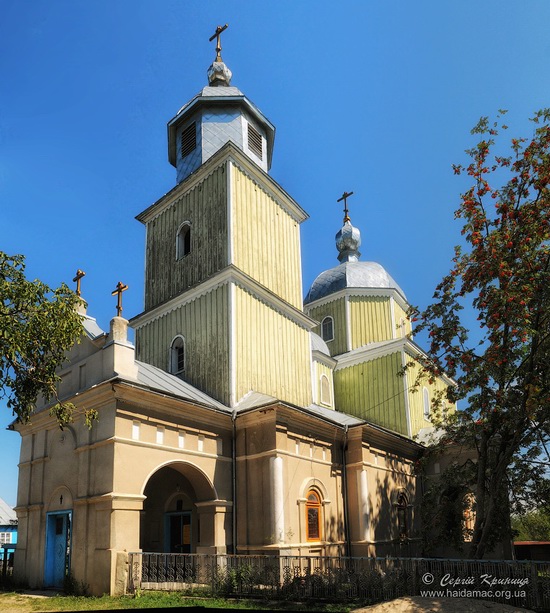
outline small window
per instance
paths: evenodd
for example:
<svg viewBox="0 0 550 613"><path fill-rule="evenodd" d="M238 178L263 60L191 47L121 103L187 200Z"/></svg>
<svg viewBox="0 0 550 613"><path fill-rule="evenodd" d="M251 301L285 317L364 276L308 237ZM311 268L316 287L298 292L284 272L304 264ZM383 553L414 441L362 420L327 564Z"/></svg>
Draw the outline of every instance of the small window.
<svg viewBox="0 0 550 613"><path fill-rule="evenodd" d="M0 545L5 544L10 544L11 542L11 532L0 532Z"/></svg>
<svg viewBox="0 0 550 613"><path fill-rule="evenodd" d="M307 541L317 541L321 540L321 500L319 494L314 490L309 490L306 503L306 519Z"/></svg>
<svg viewBox="0 0 550 613"><path fill-rule="evenodd" d="M396 507L397 511L398 535L400 539L404 539L408 538L409 534L408 515L408 500L406 492L400 492L397 497Z"/></svg>
<svg viewBox="0 0 550 613"><path fill-rule="evenodd" d="M321 334L322 338L325 342L332 341L334 337L333 323L333 319L331 316L327 316L322 320L321 327Z"/></svg>
<svg viewBox="0 0 550 613"><path fill-rule="evenodd" d="M190 253L191 249L191 227L189 222L184 222L178 230L176 238L176 259L179 260L183 258Z"/></svg>
<svg viewBox="0 0 550 613"><path fill-rule="evenodd" d="M330 405L331 403L330 384L327 375L322 374L320 378L320 398L321 404Z"/></svg>
<svg viewBox="0 0 550 613"><path fill-rule="evenodd" d="M260 133L250 124L248 124L248 145L249 149L257 155L261 159L263 159L263 146L262 137Z"/></svg>
<svg viewBox="0 0 550 613"><path fill-rule="evenodd" d="M425 386L423 389L423 411L424 417L425 419L429 419L430 415L430 402L429 391Z"/></svg>
<svg viewBox="0 0 550 613"><path fill-rule="evenodd" d="M169 369L172 374L180 374L184 372L185 366L185 347L184 338L181 336L176 336L172 342L170 352L170 367Z"/></svg>
<svg viewBox="0 0 550 613"><path fill-rule="evenodd" d="M182 159L196 149L196 123L194 122L183 130L181 134L181 147L180 149Z"/></svg>

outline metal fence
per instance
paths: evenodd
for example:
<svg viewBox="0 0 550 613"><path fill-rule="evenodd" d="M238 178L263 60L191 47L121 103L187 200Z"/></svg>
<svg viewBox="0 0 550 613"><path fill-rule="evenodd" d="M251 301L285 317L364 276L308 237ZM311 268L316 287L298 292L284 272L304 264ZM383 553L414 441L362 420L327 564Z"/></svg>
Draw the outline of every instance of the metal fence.
<svg viewBox="0 0 550 613"><path fill-rule="evenodd" d="M12 576L13 572L13 558L15 550L15 544L3 544L0 548L0 585L4 586L9 582Z"/></svg>
<svg viewBox="0 0 550 613"><path fill-rule="evenodd" d="M371 604L404 596L422 596L430 598L477 598L540 610L550 610L550 562L427 559L423 558L361 558L294 556L270 556L132 553L129 557L129 590L180 590L203 594L256 598L299 600L315 598L330 601L352 601Z"/></svg>

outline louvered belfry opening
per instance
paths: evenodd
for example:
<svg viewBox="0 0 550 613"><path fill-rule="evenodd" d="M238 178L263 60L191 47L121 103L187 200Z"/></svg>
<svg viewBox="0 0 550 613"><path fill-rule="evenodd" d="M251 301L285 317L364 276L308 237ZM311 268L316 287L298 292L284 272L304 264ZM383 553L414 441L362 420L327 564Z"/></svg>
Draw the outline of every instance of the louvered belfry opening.
<svg viewBox="0 0 550 613"><path fill-rule="evenodd" d="M263 152L262 137L260 133L250 124L248 124L248 145L249 149L257 155L261 160L263 157Z"/></svg>
<svg viewBox="0 0 550 613"><path fill-rule="evenodd" d="M181 136L181 156L182 158L188 155L195 150L196 146L196 122L194 122L183 130Z"/></svg>

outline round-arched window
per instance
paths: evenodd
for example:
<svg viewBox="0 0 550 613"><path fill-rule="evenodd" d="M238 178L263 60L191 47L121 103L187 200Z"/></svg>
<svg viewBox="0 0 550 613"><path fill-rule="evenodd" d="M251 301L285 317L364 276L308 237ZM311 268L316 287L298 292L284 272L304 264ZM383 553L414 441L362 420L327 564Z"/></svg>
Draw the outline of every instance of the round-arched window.
<svg viewBox="0 0 550 613"><path fill-rule="evenodd" d="M309 490L307 495L306 506L306 537L308 541L317 541L321 540L321 499L319 493L315 490Z"/></svg>

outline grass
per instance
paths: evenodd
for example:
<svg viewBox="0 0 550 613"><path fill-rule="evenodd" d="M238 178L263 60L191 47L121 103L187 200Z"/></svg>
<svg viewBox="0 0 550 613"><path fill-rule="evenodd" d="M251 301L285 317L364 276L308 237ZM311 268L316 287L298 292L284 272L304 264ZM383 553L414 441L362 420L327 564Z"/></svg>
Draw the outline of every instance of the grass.
<svg viewBox="0 0 550 613"><path fill-rule="evenodd" d="M40 612L87 611L133 609L198 607L212 609L231 609L281 611L317 611L327 613L346 613L351 610L351 606L334 604L247 600L243 599L201 598L185 596L178 592L142 592L139 597L128 596L114 597L107 596L97 597L55 595L42 598L33 597L19 592L0 592L0 611L6 611L24 613Z"/></svg>

